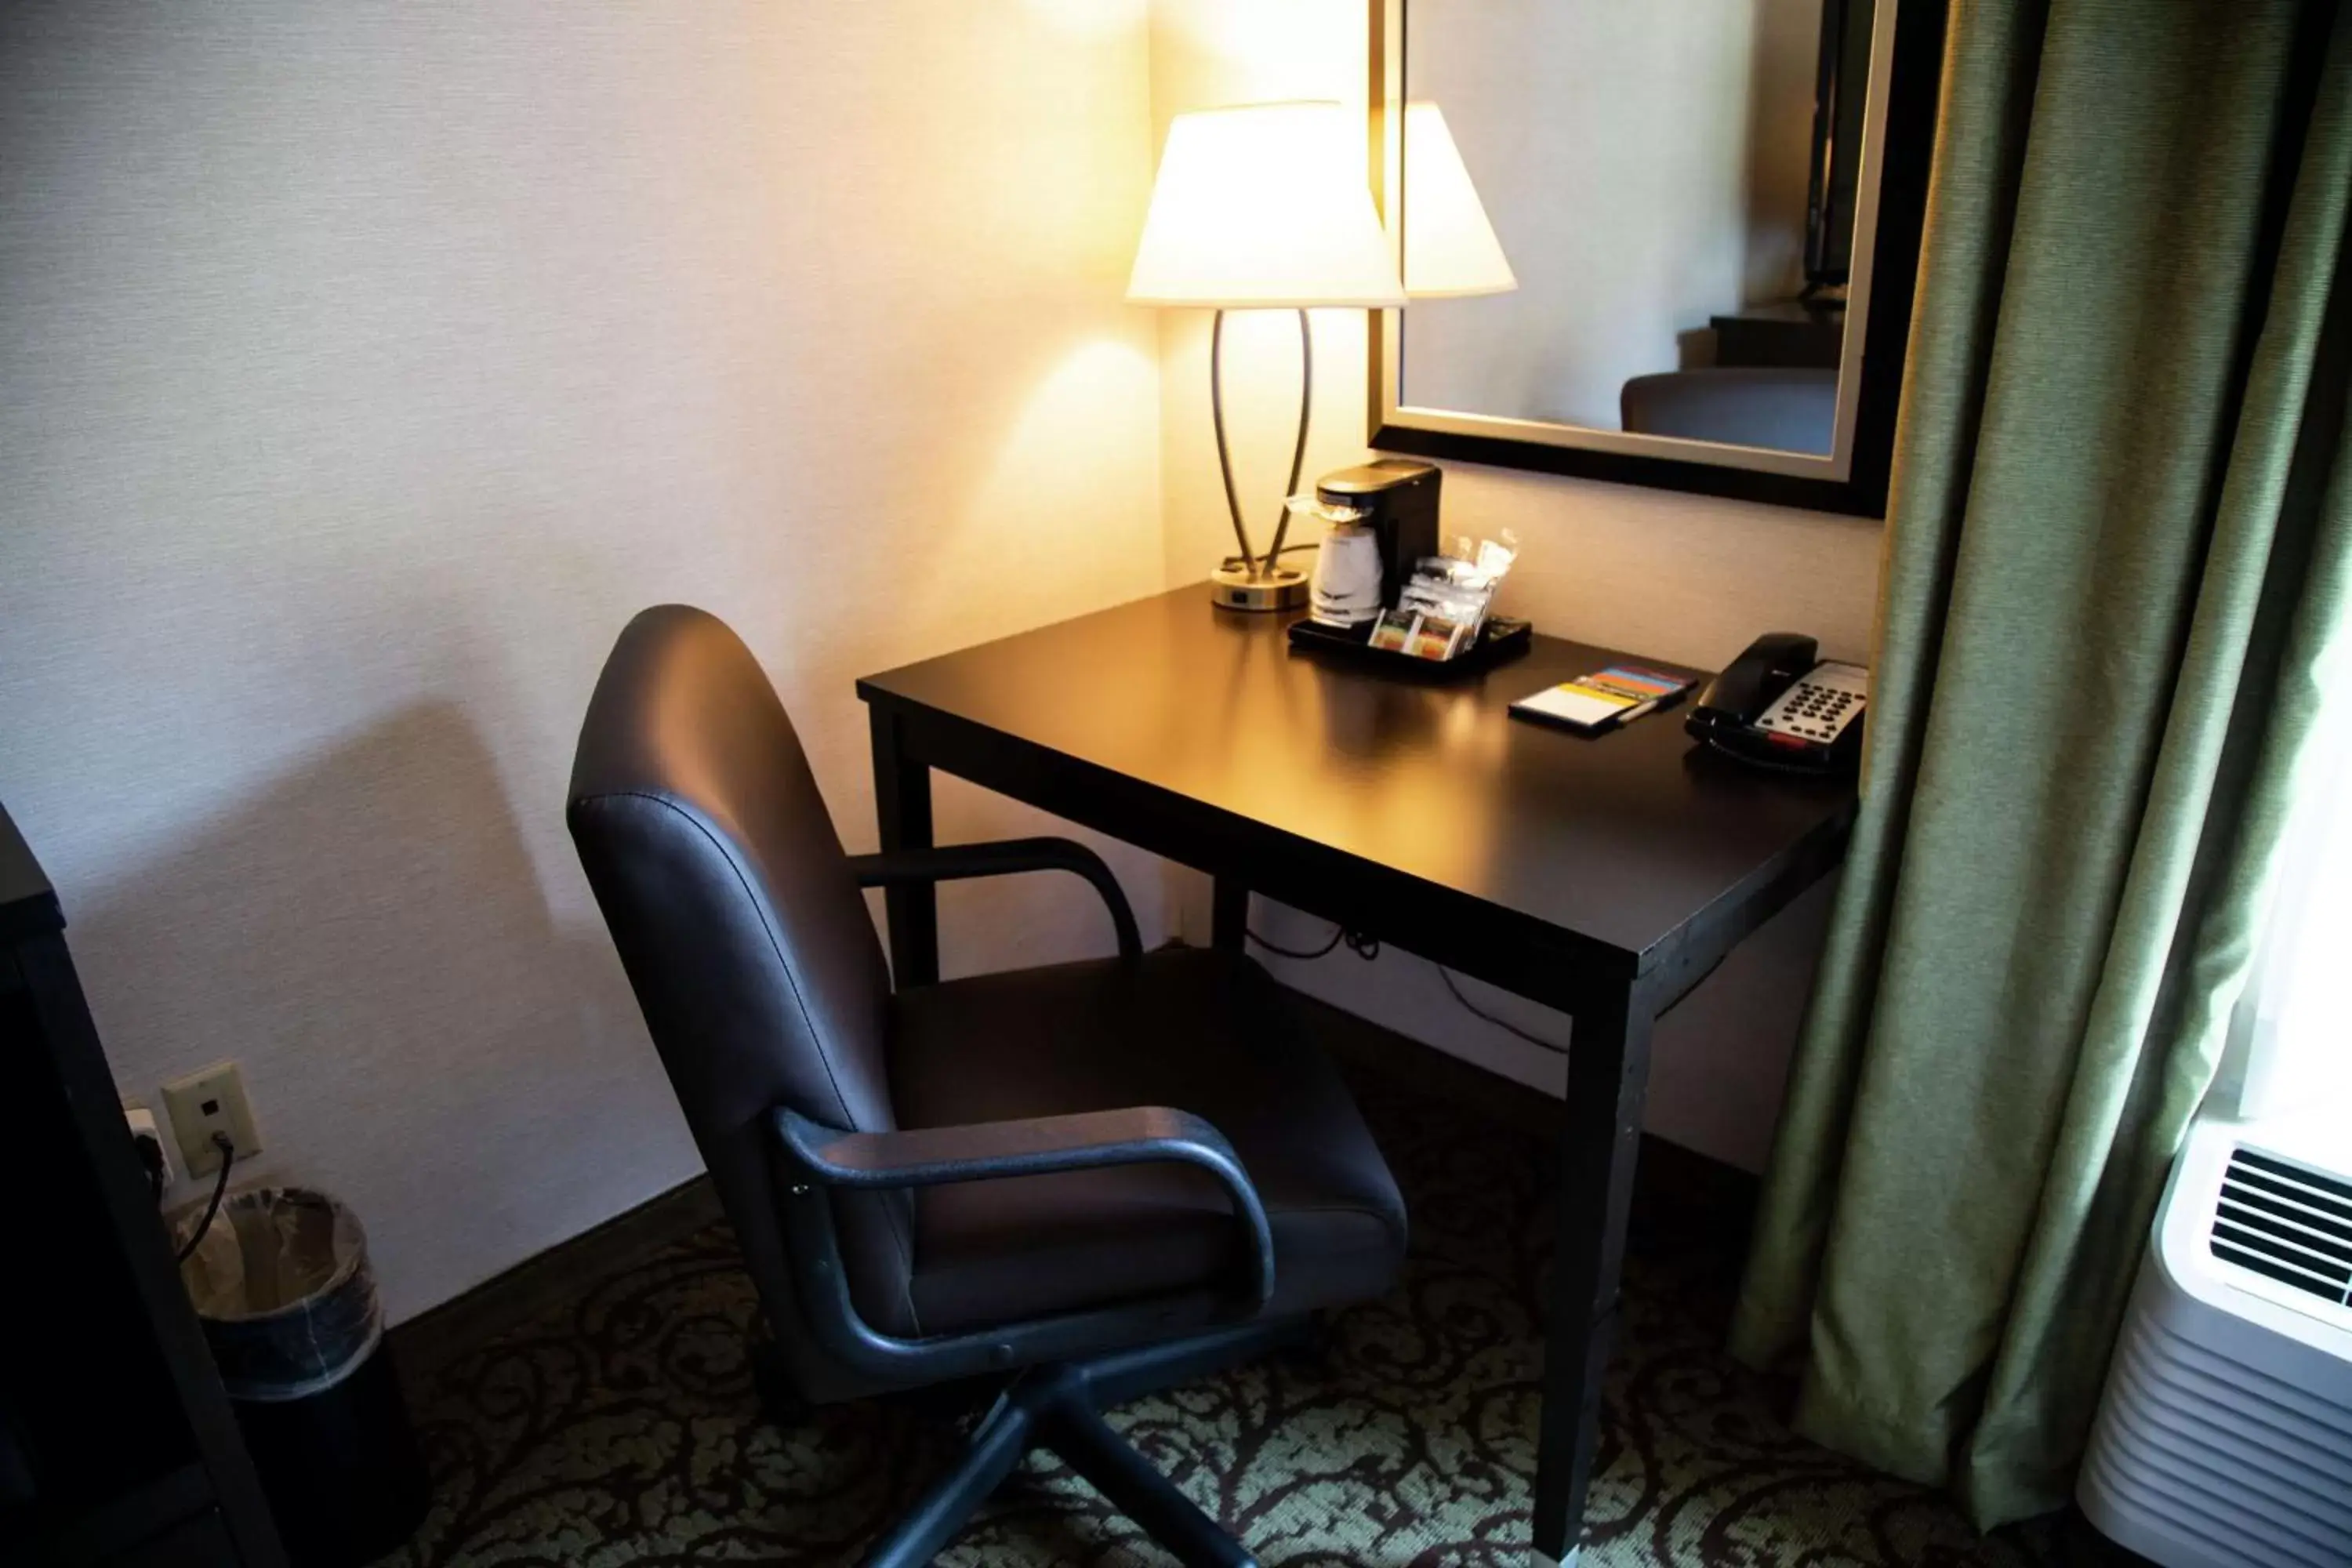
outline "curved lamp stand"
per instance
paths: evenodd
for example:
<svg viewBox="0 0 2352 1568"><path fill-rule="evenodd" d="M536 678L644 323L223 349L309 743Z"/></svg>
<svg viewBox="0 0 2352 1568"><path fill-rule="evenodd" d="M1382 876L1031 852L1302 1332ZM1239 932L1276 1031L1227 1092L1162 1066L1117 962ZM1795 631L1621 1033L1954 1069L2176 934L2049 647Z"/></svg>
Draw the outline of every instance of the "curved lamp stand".
<svg viewBox="0 0 2352 1568"><path fill-rule="evenodd" d="M1213 417L1224 491L1240 553L1237 561L1225 563L1212 576L1214 603L1230 609L1268 611L1295 607L1307 600L1307 574L1279 564L1289 519L1286 504L1277 522L1270 547L1262 557L1252 551L1234 477L1225 425L1222 392L1222 344L1225 309L1216 310L1213 330L1211 364ZM1308 430L1312 385L1312 344L1307 312L1301 308L1296 311L1299 322L1302 359L1301 401L1297 437L1288 479L1283 493L1285 501L1297 490Z"/></svg>

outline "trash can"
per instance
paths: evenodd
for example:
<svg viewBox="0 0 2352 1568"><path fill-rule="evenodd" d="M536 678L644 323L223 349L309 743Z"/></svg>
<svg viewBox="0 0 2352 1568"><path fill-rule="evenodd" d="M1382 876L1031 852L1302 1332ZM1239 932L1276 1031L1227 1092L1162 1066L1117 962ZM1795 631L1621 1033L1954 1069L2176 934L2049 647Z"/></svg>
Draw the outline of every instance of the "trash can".
<svg viewBox="0 0 2352 1568"><path fill-rule="evenodd" d="M414 1533L429 1503L429 1485L383 1336L383 1316L358 1218L326 1193L290 1187L266 1187L230 1196L182 1267L182 1278L197 1312L293 1568L355 1568L400 1546ZM200 1221L193 1215L180 1222L180 1247Z"/></svg>

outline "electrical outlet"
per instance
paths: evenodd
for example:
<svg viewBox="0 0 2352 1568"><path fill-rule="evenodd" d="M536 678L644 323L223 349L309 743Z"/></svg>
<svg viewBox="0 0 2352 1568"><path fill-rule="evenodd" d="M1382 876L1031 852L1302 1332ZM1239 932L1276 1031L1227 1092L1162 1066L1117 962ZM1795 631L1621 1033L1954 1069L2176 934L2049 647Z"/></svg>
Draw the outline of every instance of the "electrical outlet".
<svg viewBox="0 0 2352 1568"><path fill-rule="evenodd" d="M123 1100L122 1107L134 1143L143 1151L152 1145L152 1158L160 1171L159 1186L168 1188L176 1178L168 1145L162 1133L154 1111L135 1100Z"/></svg>
<svg viewBox="0 0 2352 1568"><path fill-rule="evenodd" d="M234 1148L236 1162L243 1163L260 1152L261 1145L237 1065L225 1061L165 1085L163 1091L167 1113L177 1139L184 1171L193 1177L215 1173L221 1163L221 1153L212 1142L215 1132L226 1133Z"/></svg>

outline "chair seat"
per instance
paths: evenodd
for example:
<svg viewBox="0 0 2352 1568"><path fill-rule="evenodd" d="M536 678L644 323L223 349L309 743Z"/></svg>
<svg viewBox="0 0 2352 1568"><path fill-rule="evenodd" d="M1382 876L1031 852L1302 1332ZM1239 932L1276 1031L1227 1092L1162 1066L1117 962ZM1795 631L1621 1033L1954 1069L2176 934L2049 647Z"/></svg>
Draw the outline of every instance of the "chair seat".
<svg viewBox="0 0 2352 1568"><path fill-rule="evenodd" d="M1287 994L1248 959L1200 949L1167 949L1133 963L1106 959L913 987L893 998L887 1059L898 1126L909 1129L1148 1105L1170 1106L1205 1117L1230 1140L1261 1195L1276 1242L1276 1284L1268 1314L1288 1314L1375 1296L1392 1281L1403 1258L1406 1221L1401 1194L1346 1089L1325 1057L1299 1034ZM1242 1235L1219 1183L1193 1166L1158 1163L920 1189L912 1199L910 1266L899 1280L853 1268L852 1292L862 1316L882 1331L908 1337L946 1333L1240 1279Z"/></svg>

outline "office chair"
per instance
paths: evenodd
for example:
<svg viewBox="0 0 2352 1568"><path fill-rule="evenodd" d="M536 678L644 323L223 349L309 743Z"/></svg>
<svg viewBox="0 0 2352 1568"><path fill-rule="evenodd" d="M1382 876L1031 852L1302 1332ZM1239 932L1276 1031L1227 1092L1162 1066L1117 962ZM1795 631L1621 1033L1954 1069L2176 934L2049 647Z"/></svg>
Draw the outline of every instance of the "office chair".
<svg viewBox="0 0 2352 1568"><path fill-rule="evenodd" d="M1003 1384L950 1472L868 1550L868 1568L928 1563L1035 1445L1050 1448L1186 1563L1241 1568L1255 1559L1103 1423L1100 1409L1265 1352L1297 1335L1310 1312L1380 1294L1401 1267L1406 1226L1399 1191L1347 1091L1327 1061L1286 1025L1283 993L1245 957L1181 947L1144 954L1128 902L1100 858L1069 840L1034 839L853 857L844 852L791 721L751 655L725 625L695 608L665 605L639 614L617 640L591 701L578 746L566 815L586 873L758 1289L772 1339L756 1352L769 1389L814 1404L986 1377ZM1108 906L1118 956L896 990L860 889L1048 869L1083 876Z"/></svg>

